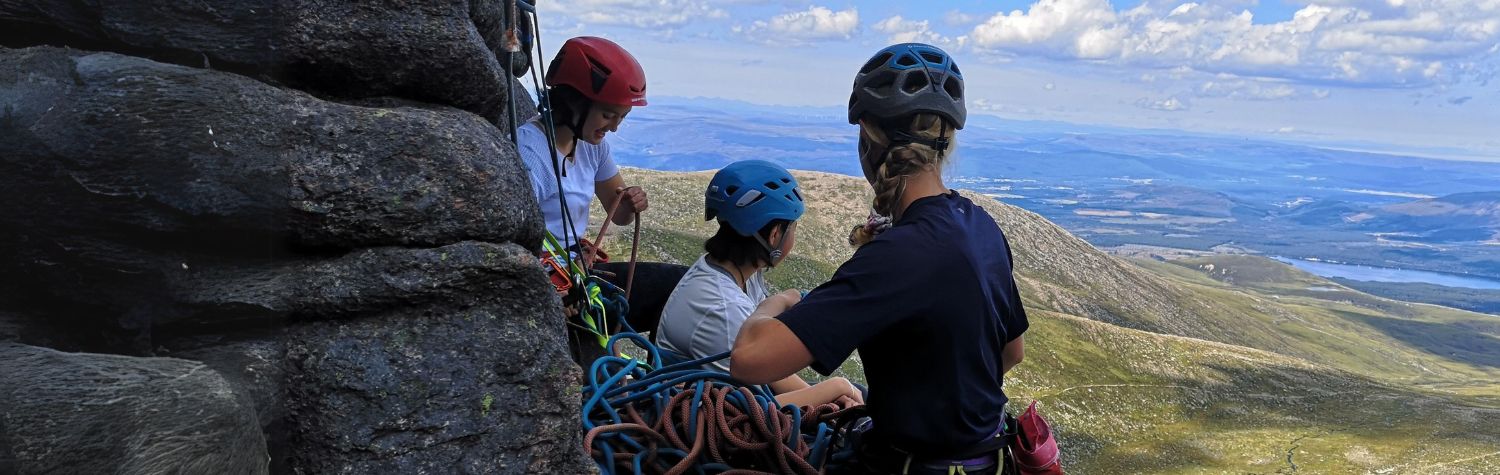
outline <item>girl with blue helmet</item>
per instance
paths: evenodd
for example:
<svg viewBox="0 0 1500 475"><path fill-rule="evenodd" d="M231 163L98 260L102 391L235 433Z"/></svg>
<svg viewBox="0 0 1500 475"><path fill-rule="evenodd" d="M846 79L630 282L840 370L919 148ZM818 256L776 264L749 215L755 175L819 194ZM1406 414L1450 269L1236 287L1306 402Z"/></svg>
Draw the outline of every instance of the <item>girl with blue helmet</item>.
<svg viewBox="0 0 1500 475"><path fill-rule="evenodd" d="M856 229L851 241L861 245L830 280L803 297L785 292L767 299L748 317L733 345L731 374L750 385L779 380L807 366L827 375L859 349L869 387L869 429L862 434L852 462L843 468L853 473L999 473L1004 466L1005 373L1021 361L1028 323L1012 272L1011 253L1002 231L983 209L945 186L941 171L953 153L955 132L964 127L963 78L953 59L939 48L921 44L899 44L880 50L858 71L849 103L849 123L859 125L859 162L874 192L873 213L882 217Z"/></svg>
<svg viewBox="0 0 1500 475"><path fill-rule="evenodd" d="M771 297L763 272L784 260L794 247L796 223L805 210L797 180L782 167L766 161L748 160L728 165L714 175L705 192L705 220L718 220L719 230L705 244L706 253L690 267L668 299L656 332L657 342L666 354L686 360L702 358L730 351L741 325L760 302ZM769 382L780 403L808 407L836 401L846 407L862 403L862 394L845 378L831 378L812 386L793 374ZM710 368L729 372L732 361L718 360ZM782 293L799 294L795 289Z"/></svg>

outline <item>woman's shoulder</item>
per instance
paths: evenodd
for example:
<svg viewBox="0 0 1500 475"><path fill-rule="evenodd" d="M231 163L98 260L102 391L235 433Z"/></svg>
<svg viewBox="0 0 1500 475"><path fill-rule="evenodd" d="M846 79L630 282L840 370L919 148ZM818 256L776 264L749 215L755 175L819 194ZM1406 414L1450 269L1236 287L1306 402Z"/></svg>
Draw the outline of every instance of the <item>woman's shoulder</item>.
<svg viewBox="0 0 1500 475"><path fill-rule="evenodd" d="M684 298L703 300L722 300L729 297L731 293L725 292L725 288L734 286L733 280L725 275L705 259L700 257L697 261L692 264L680 280L674 292L674 296L680 294Z"/></svg>
<svg viewBox="0 0 1500 475"><path fill-rule="evenodd" d="M516 145L517 151L523 158L530 157L540 157L549 147L546 135L539 127L536 122L527 122L516 129Z"/></svg>
<svg viewBox="0 0 1500 475"><path fill-rule="evenodd" d="M859 247L841 269L848 267L855 269L868 268L878 270L886 270L904 272L918 272L922 269L930 266L934 261L930 258L934 252L940 252L944 247L916 226L898 226L889 229L877 236L871 241Z"/></svg>

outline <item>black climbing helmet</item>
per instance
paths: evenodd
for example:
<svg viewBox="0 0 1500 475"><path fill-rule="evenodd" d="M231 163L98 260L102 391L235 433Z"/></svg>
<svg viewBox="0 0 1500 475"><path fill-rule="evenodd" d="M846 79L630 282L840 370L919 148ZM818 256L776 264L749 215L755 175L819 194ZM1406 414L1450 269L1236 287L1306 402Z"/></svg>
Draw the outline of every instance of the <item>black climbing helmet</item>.
<svg viewBox="0 0 1500 475"><path fill-rule="evenodd" d="M861 68L856 76L848 107L849 122L856 125L862 116L870 116L882 123L920 112L934 113L946 119L958 129L963 129L966 117L962 76L955 62L946 52L934 46L918 43L905 43L886 47L878 52Z"/></svg>

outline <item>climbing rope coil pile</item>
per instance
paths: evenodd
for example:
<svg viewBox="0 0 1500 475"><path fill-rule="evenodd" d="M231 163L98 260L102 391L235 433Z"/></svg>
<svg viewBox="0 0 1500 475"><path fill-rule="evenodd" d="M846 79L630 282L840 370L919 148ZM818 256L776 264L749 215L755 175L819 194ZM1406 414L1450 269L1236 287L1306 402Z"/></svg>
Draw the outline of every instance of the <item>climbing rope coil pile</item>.
<svg viewBox="0 0 1500 475"><path fill-rule="evenodd" d="M663 366L661 351L640 334L626 332L614 335L609 342L610 349L627 340L646 351L648 362L623 356L604 356L592 362L583 390L582 425L587 432L583 445L604 474L765 473L818 474L827 466L847 460L852 453L843 435L864 413L862 406L841 411L835 403L816 407L778 406L768 386L745 386L723 372L702 369L704 364L726 358L728 353Z"/></svg>

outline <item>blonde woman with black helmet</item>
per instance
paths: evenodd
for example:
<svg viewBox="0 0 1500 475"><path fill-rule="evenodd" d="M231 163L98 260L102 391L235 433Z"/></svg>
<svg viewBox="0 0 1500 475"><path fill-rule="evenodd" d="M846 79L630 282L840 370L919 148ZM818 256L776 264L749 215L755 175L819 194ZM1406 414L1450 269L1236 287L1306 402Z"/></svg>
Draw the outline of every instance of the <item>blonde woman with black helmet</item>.
<svg viewBox="0 0 1500 475"><path fill-rule="evenodd" d="M1021 361L1027 320L1012 273L1011 251L998 225L979 206L944 186L942 171L954 152L956 131L964 127L963 76L952 58L939 48L921 44L899 44L881 50L858 71L849 105L849 123L859 125L859 155L863 171L874 191L874 217L850 237L861 245L829 281L802 297L794 293L780 293L764 301L743 324L732 351L731 375L751 385L776 381L808 365L826 376L858 349L867 375L871 427L864 433L853 463L844 469L857 473L1000 473L1004 467L1004 374Z"/></svg>

